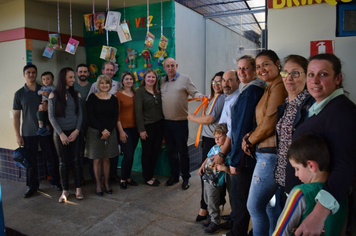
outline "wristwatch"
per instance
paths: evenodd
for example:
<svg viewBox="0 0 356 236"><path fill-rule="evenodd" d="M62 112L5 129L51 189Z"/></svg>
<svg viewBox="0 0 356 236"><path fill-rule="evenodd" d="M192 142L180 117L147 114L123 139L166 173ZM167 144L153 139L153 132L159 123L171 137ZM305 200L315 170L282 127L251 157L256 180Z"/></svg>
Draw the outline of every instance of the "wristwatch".
<svg viewBox="0 0 356 236"><path fill-rule="evenodd" d="M221 152L218 153L218 154L220 157L225 159L227 156L227 155Z"/></svg>

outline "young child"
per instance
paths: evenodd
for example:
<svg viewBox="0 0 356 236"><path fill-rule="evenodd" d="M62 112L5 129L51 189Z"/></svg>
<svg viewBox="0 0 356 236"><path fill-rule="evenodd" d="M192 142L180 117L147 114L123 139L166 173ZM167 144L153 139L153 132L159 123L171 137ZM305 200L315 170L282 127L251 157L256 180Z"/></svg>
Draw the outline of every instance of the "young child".
<svg viewBox="0 0 356 236"><path fill-rule="evenodd" d="M216 233L220 231L220 208L219 210L220 202L220 194L225 177L225 172L230 173L229 168L225 165L217 165L217 171L211 166L213 161L211 158L216 154L220 153L220 148L224 143L226 139L227 129L226 123L217 124L213 132L215 139L216 145L212 147L208 154L206 159L199 169L199 174L204 181L204 199L208 207L208 211L211 218L204 222L203 221L204 232L208 234ZM228 156L226 159L230 158Z"/></svg>
<svg viewBox="0 0 356 236"><path fill-rule="evenodd" d="M44 72L41 76L41 78L43 85L39 91L38 90L38 95L42 95L42 103L47 102L48 102L48 97L50 93L54 91L56 87L53 84L54 80L54 76L51 72L47 71L48 72ZM37 114L38 121L39 127L37 132L35 133L38 135L44 136L51 135L52 133L50 124L48 118L48 112L46 111L38 111Z"/></svg>
<svg viewBox="0 0 356 236"><path fill-rule="evenodd" d="M294 235L294 229L298 227L302 222L314 208L316 202L315 198L324 185L328 177L331 161L327 146L323 139L313 134L304 134L297 138L291 145L288 151L287 156L291 164L295 170L295 174L304 184L295 186L290 193L284 208L278 220L273 236L285 236ZM343 225L345 222L347 211L346 199L340 202L340 207L337 212L328 216L325 222L325 234L321 235L334 236L340 235Z"/></svg>

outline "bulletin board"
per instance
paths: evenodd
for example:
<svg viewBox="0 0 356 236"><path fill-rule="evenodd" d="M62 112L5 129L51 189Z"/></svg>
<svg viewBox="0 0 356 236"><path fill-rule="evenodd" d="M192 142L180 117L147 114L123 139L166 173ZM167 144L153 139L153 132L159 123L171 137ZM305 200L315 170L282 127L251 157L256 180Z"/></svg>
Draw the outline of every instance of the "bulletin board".
<svg viewBox="0 0 356 236"><path fill-rule="evenodd" d="M152 55L151 59L152 69L159 69L164 74L163 66L157 64L158 60L153 57L154 53L158 50L158 45L161 35L161 3L153 3L149 5L149 18L147 21L147 5L143 5L109 10L121 12L121 23L123 20L125 14L126 21L128 24L132 39L132 41L121 43L120 42L117 32L111 31L108 32L108 36L109 46L117 48L117 53L116 62L119 66L119 71L114 75L113 79L119 82L121 73L126 70L134 72L141 71L144 69L145 62L143 57L138 55L146 48L144 44L147 31L147 23L150 24L149 30L155 37L153 47L149 50ZM91 73L89 80L91 82L95 82L97 77L101 74L101 65L106 61L100 58L100 53L103 45L107 45L106 31L88 31L84 30L85 47L87 58L87 65L96 65L97 70L96 74ZM167 1L162 3L163 23L163 34L168 40L168 45L166 51L169 57L175 57L175 39L174 35L175 31L175 16L174 1ZM128 48L135 49L137 53L136 68L130 69L125 61ZM95 66L90 66L92 73L92 71Z"/></svg>

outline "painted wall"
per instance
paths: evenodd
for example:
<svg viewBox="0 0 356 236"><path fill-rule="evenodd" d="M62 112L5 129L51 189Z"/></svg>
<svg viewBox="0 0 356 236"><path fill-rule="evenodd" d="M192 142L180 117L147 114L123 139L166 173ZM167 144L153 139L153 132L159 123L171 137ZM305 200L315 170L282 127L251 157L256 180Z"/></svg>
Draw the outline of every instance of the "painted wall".
<svg viewBox="0 0 356 236"><path fill-rule="evenodd" d="M236 60L243 55L247 54L251 55L256 56L258 51L256 50L246 50L249 49L257 49L258 45L242 36L222 26L214 21L210 19L206 21L206 50L207 54L206 59L206 82L205 87L207 95L210 91L210 84L209 82L216 73L220 71L225 71L231 69L237 69L237 65ZM245 49L240 55L237 49L242 44Z"/></svg>
<svg viewBox="0 0 356 236"><path fill-rule="evenodd" d="M0 43L0 72L1 70L0 103L0 147L13 149L17 147L16 140L14 132L12 114L13 97L15 92L23 86L25 82L22 71L24 64L25 66L26 57L25 40L24 39L8 42Z"/></svg>
<svg viewBox="0 0 356 236"><path fill-rule="evenodd" d="M350 99L356 103L356 80L353 78L356 73L355 61L356 49L355 47L356 37L335 37L336 21L336 6L326 4L319 4L285 8L283 9L268 9L268 47L276 52L281 59L290 54L298 54L308 58L310 55L310 41L321 40L335 40L334 53L341 59L343 68L344 80L343 79L344 87L350 94ZM283 18L283 23L280 22Z"/></svg>
<svg viewBox="0 0 356 236"><path fill-rule="evenodd" d="M12 29L20 28L25 26L25 14L24 16L25 8L25 1L23 0L16 0L12 1L9 1L4 3L0 3L0 17L2 20L2 24L0 24L0 31L2 31Z"/></svg>
<svg viewBox="0 0 356 236"><path fill-rule="evenodd" d="M176 44L176 58L178 65L178 72L189 75L200 92L209 96L210 90L210 81L213 75L219 71L225 71L229 69L236 69L237 67L235 60L243 55L238 53L237 48L242 44L246 49L259 48L256 44L234 32L209 19L205 20L203 16L177 3L175 4L176 12L176 26L175 30ZM199 126L195 123L189 121L189 137L188 144L194 143L197 131ZM194 112L196 108L200 105L200 102L189 102L189 112ZM249 51L245 50L243 54L250 54L255 56L257 51ZM194 27L191 26L194 21Z"/></svg>
<svg viewBox="0 0 356 236"><path fill-rule="evenodd" d="M203 16L175 2L175 24L176 22L175 31L176 55L176 61L178 64L178 72L184 74L189 75L193 82L199 92L204 93L205 80L204 75L205 71L204 58L205 49L204 44L204 21ZM189 145L195 142L196 134L199 126L195 123L189 121L189 138L188 143ZM200 104L200 102L193 101L189 103L189 112L193 113ZM192 27L192 22L194 22L194 27Z"/></svg>
<svg viewBox="0 0 356 236"><path fill-rule="evenodd" d="M47 31L49 29L50 32L58 32L57 10L56 6L47 4L42 2L38 2L30 0L26 0L25 9L25 23L26 27L30 28L39 29ZM59 15L60 25L60 33L62 33L70 35L70 17L69 4L60 3ZM72 32L74 36L78 36L83 37L83 15L74 11L72 13ZM66 44L68 42L61 42Z"/></svg>

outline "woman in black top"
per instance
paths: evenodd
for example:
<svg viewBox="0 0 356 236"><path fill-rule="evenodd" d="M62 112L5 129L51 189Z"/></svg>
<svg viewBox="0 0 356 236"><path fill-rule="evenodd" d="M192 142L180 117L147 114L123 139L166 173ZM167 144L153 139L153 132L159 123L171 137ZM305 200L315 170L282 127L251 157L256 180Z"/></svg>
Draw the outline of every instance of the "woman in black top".
<svg viewBox="0 0 356 236"><path fill-rule="evenodd" d="M53 135L56 148L59 157L60 165L60 174L63 190L61 197L59 198L59 202L61 203L66 201L69 195L69 169L72 169L76 188L76 198L80 200L84 198L82 193L80 180L79 149L79 143L77 137L81 128L82 118L82 114L81 107L79 103L79 93L75 91L73 85L75 81L75 76L72 68L67 67L60 70L58 78L58 83L56 89L49 97L49 119L55 131Z"/></svg>
<svg viewBox="0 0 356 236"><path fill-rule="evenodd" d="M111 194L113 192L109 184L110 160L109 158L112 158L119 155L118 142L115 128L118 117L118 103L116 98L114 95L108 94L112 86L112 81L107 75L100 75L97 80L97 87L99 92L91 94L88 99L87 104L89 123L89 127L87 133L86 152L86 156L93 160L93 166L96 182L96 195L103 196L100 178L101 174L101 167L103 164L104 179L105 189L106 193Z"/></svg>

